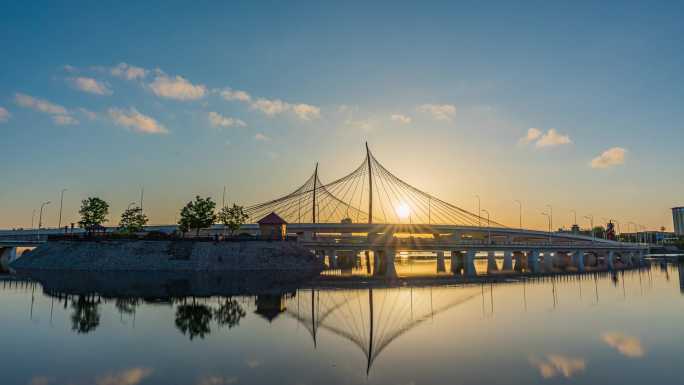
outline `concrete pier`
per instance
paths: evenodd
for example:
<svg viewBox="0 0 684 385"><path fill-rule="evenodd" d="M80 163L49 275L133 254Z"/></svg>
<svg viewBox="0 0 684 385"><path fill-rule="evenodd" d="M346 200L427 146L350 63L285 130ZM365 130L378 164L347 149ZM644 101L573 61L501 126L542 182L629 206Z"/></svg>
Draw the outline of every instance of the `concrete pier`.
<svg viewBox="0 0 684 385"><path fill-rule="evenodd" d="M527 266L528 270L535 273L539 272L539 250L532 250L532 251L528 253L528 262Z"/></svg>
<svg viewBox="0 0 684 385"><path fill-rule="evenodd" d="M493 251L488 251L487 258L487 272L488 274L493 273L498 271L498 269L495 256L495 252Z"/></svg>
<svg viewBox="0 0 684 385"><path fill-rule="evenodd" d="M476 274L476 270L474 262L475 256L475 250L469 250L466 252L465 259L465 275L470 276L475 276Z"/></svg>
<svg viewBox="0 0 684 385"><path fill-rule="evenodd" d="M585 271L584 258L584 251L582 250L577 250L575 253L575 261L577 269L580 273Z"/></svg>
<svg viewBox="0 0 684 385"><path fill-rule="evenodd" d="M395 262L396 251L392 249L386 249L384 253L385 271L385 275L384 273L385 278L393 279L397 277Z"/></svg>
<svg viewBox="0 0 684 385"><path fill-rule="evenodd" d="M444 251L438 251L436 252L437 256L437 265L436 267L437 273L441 273L446 272L445 262Z"/></svg>
<svg viewBox="0 0 684 385"><path fill-rule="evenodd" d="M504 260L502 268L503 271L505 271L509 272L513 270L513 266L512 262L513 252L508 250L504 252Z"/></svg>
<svg viewBox="0 0 684 385"><path fill-rule="evenodd" d="M464 268L465 266L464 261L464 257L463 252L459 251L451 251L451 272L454 274L459 275L464 273Z"/></svg>

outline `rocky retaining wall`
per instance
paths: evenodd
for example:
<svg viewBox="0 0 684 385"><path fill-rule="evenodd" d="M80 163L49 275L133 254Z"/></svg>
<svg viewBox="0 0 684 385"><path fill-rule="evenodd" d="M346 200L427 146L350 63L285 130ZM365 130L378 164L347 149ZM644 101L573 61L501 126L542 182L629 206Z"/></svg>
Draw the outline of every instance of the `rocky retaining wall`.
<svg viewBox="0 0 684 385"><path fill-rule="evenodd" d="M207 272L224 271L260 271L264 270L285 271L305 271L320 272L323 268L323 262L317 259L312 253L293 242L276 242L256 241L234 242L180 241L143 241L110 240L106 241L61 241L49 242L24 255L10 266L17 271L32 270L92 271L96 272L117 271L154 271L158 272L171 271Z"/></svg>

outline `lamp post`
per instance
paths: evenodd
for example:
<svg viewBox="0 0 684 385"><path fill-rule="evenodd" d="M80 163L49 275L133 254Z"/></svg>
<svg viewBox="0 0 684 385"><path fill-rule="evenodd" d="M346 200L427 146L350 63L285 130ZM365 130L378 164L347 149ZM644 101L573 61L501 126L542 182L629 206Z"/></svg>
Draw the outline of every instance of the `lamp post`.
<svg viewBox="0 0 684 385"><path fill-rule="evenodd" d="M31 227L30 227L32 231L34 228L34 222L35 214L36 210L34 208L32 211L31 223Z"/></svg>
<svg viewBox="0 0 684 385"><path fill-rule="evenodd" d="M60 208L59 213L58 228L61 228L62 213L63 203L64 192L68 190L68 189L65 188L61 190L60 197Z"/></svg>
<svg viewBox="0 0 684 385"><path fill-rule="evenodd" d="M543 215L547 217L549 224L549 243L552 243L552 238L551 234L552 234L551 216L549 213L543 212L540 214Z"/></svg>
<svg viewBox="0 0 684 385"><path fill-rule="evenodd" d="M553 227L553 209L551 205L549 204L548 204L545 206L549 208L549 213L550 229Z"/></svg>
<svg viewBox="0 0 684 385"><path fill-rule="evenodd" d="M584 218L589 220L590 221L590 225L592 236L592 243L596 242L595 241L594 224L594 218L591 214L587 216L584 216Z"/></svg>
<svg viewBox="0 0 684 385"><path fill-rule="evenodd" d="M634 228L634 241L636 244L637 240L637 234L638 232L636 223L632 222L628 222L628 232L629 230L629 225L632 225Z"/></svg>
<svg viewBox="0 0 684 385"><path fill-rule="evenodd" d="M42 203L40 209L39 220L38 229L41 229L42 227L42 215L44 206L49 204L52 202L48 201L47 201Z"/></svg>
<svg viewBox="0 0 684 385"><path fill-rule="evenodd" d="M485 209L481 209L481 213L486 213L487 215L488 234L488 244L491 244L491 234L490 217L490 213Z"/></svg>
<svg viewBox="0 0 684 385"><path fill-rule="evenodd" d="M476 194L475 197L477 198L478 204L478 227L481 227L481 221L480 217L482 212L481 209L481 201L480 196Z"/></svg>
<svg viewBox="0 0 684 385"><path fill-rule="evenodd" d="M616 220L612 220L616 223L617 229L616 237L617 239L617 234L620 234L621 236L620 222Z"/></svg>
<svg viewBox="0 0 684 385"><path fill-rule="evenodd" d="M516 202L519 206L519 229L522 229L522 205L521 201L517 200L513 201Z"/></svg>
<svg viewBox="0 0 684 385"><path fill-rule="evenodd" d="M131 206L136 204L136 202L132 202L127 206L127 210L130 210Z"/></svg>
<svg viewBox="0 0 684 385"><path fill-rule="evenodd" d="M572 209L573 210L569 210L573 213L573 225L576 225L577 223L577 217L576 210Z"/></svg>

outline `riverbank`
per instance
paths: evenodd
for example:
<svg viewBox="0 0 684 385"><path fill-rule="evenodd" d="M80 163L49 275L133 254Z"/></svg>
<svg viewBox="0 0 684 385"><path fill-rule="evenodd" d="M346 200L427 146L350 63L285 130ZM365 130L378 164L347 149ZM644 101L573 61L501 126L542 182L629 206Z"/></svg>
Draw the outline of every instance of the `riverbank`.
<svg viewBox="0 0 684 385"><path fill-rule="evenodd" d="M126 271L149 272L210 272L271 271L303 271L318 274L324 267L323 263L315 257L313 253L294 242L270 242L266 241L220 242L184 240L158 241L131 240L113 240L97 241L59 241L49 242L27 253L12 263L11 268L17 271L36 270L108 272Z"/></svg>

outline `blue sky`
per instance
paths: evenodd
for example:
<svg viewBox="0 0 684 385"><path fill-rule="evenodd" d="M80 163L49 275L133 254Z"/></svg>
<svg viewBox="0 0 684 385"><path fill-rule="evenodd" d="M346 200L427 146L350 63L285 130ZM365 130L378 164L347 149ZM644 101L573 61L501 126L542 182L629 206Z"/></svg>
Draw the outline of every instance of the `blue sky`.
<svg viewBox="0 0 684 385"><path fill-rule="evenodd" d="M0 176L0 227L29 227L32 212L42 201L53 200L46 213L48 225L56 225L58 192L65 187L65 221L75 221L79 199L96 194L112 202L112 222L145 185L147 213L153 223L172 223L180 206L196 194L219 196L227 184L230 199L246 205L285 193L302 183L319 160L324 181L340 176L362 161L365 140L385 166L410 183L472 211L477 193L496 221L517 225L517 199L523 200L527 227L545 228L545 218L539 214L547 203L554 205L555 227L570 224L570 211L656 227L672 227L669 207L684 204L683 99L682 4L678 2L577 2L561 5L550 2L331 2L164 2L157 3L29 2L0 5L0 44L4 53L0 65Z"/></svg>

